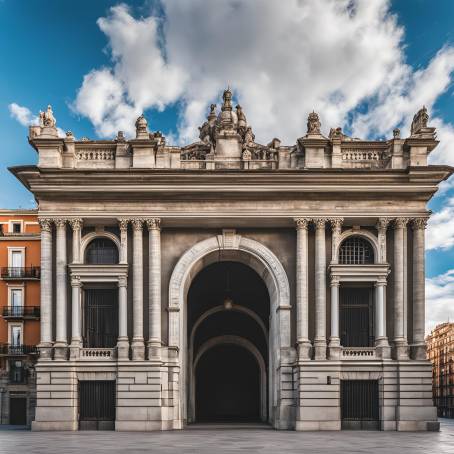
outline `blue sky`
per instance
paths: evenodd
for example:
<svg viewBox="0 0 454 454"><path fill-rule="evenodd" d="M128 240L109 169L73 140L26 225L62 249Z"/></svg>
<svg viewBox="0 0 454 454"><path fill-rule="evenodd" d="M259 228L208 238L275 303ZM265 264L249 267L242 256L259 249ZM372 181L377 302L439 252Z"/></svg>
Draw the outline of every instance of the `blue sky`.
<svg viewBox="0 0 454 454"><path fill-rule="evenodd" d="M323 127L342 126L347 132L364 137L388 137L394 126L402 127L404 136L413 115L422 103L426 104L438 128L442 143L432 162L454 165L454 149L450 151L449 139L454 139L454 72L454 0L408 0L353 0L302 2L303 8L292 0L285 9L270 1L214 0L209 2L168 0L119 3L105 0L80 0L76 3L58 0L2 0L0 4L0 132L3 141L0 156L0 208L34 207L33 197L7 171L8 166L36 163L35 151L28 145L25 123L51 103L60 128L73 131L76 137L113 137L120 127L128 133L137 114L145 111L151 129L163 131L173 142L185 142L193 138L210 102L217 102L223 86L231 84L259 138L265 141L276 135L291 144L303 133L307 113L313 109L320 113ZM454 185L451 181L429 205L436 215L428 232L427 272L430 304L443 309L454 307L454 217ZM12 104L22 109L22 117L10 108Z"/></svg>

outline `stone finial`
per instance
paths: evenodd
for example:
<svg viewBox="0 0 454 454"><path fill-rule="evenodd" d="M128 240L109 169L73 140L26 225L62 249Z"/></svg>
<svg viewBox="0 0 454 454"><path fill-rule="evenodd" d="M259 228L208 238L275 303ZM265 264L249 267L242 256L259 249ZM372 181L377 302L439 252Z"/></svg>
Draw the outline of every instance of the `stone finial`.
<svg viewBox="0 0 454 454"><path fill-rule="evenodd" d="M66 138L70 140L74 140L74 136L72 131L66 131L65 136L66 134Z"/></svg>
<svg viewBox="0 0 454 454"><path fill-rule="evenodd" d="M138 117L138 118L135 123L136 131L136 139L149 139L148 123L146 119L143 114Z"/></svg>
<svg viewBox="0 0 454 454"><path fill-rule="evenodd" d="M336 128L331 128L330 130L329 137L330 139L337 138L343 138L343 134L341 126Z"/></svg>
<svg viewBox="0 0 454 454"><path fill-rule="evenodd" d="M227 111L225 110L231 111L232 109L232 102L231 104L232 98L232 92L231 92L229 87L224 91L223 96L223 104L221 108L222 111Z"/></svg>
<svg viewBox="0 0 454 454"><path fill-rule="evenodd" d="M427 110L425 106L424 106L414 115L413 120L411 126L411 135L419 133L422 129L427 128L429 117Z"/></svg>
<svg viewBox="0 0 454 454"><path fill-rule="evenodd" d="M238 127L245 127L247 126L247 122L246 117L242 108L239 104L238 106L237 104L236 109L238 123Z"/></svg>
<svg viewBox="0 0 454 454"><path fill-rule="evenodd" d="M394 130L393 128L393 138L396 139L400 139L400 130L399 128L395 128Z"/></svg>
<svg viewBox="0 0 454 454"><path fill-rule="evenodd" d="M216 120L217 115L216 112L216 104L211 104L210 107L210 112L207 118L210 123Z"/></svg>
<svg viewBox="0 0 454 454"><path fill-rule="evenodd" d="M115 139L117 142L125 142L125 138L124 133L123 131L119 131L118 130L117 135Z"/></svg>
<svg viewBox="0 0 454 454"><path fill-rule="evenodd" d="M313 112L308 115L307 124L307 134L320 135L321 133L321 122L320 122L318 114L313 111Z"/></svg>

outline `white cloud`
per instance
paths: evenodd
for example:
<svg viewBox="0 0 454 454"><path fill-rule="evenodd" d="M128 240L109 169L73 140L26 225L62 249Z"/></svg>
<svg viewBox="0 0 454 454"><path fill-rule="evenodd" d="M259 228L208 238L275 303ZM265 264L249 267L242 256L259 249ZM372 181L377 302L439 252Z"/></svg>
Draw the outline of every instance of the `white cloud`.
<svg viewBox="0 0 454 454"><path fill-rule="evenodd" d="M439 211L433 214L430 219L428 225L426 247L429 250L434 250L438 249L447 250L454 246L454 198L448 198L445 202L445 206Z"/></svg>
<svg viewBox="0 0 454 454"><path fill-rule="evenodd" d="M8 106L10 113L11 117L15 119L24 126L30 126L28 125L38 124L39 119L38 116L34 116L31 111L27 107L21 106L16 103L12 103Z"/></svg>
<svg viewBox="0 0 454 454"><path fill-rule="evenodd" d="M426 335L438 324L448 321L454 321L454 268L445 273L435 277L426 279Z"/></svg>

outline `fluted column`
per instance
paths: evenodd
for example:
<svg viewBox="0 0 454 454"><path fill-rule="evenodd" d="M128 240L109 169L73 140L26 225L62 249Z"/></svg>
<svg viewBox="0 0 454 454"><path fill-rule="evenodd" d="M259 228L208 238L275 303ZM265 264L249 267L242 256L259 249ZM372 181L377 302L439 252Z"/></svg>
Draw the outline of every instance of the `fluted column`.
<svg viewBox="0 0 454 454"><path fill-rule="evenodd" d="M310 359L311 344L309 340L308 307L308 225L311 219L305 218L295 218L297 232L296 259L296 276L297 332L298 355L299 359L306 360Z"/></svg>
<svg viewBox="0 0 454 454"><path fill-rule="evenodd" d="M69 220L69 224L70 224L73 231L72 246L72 263L82 263L84 259L80 256L81 238L81 233L83 222L83 220L79 218L74 218Z"/></svg>
<svg viewBox="0 0 454 454"><path fill-rule="evenodd" d="M56 309L56 341L54 346L55 348L55 359L66 359L67 349L67 264L66 241L66 219L55 219L56 229Z"/></svg>
<svg viewBox="0 0 454 454"><path fill-rule="evenodd" d="M39 346L40 354L40 360L51 359L52 345L52 223L50 219L40 218L39 222L41 230L41 271L40 294L41 315L40 318L40 342Z"/></svg>
<svg viewBox="0 0 454 454"><path fill-rule="evenodd" d="M79 358L79 354L81 345L81 312L80 308L81 300L81 290L82 284L79 276L75 275L71 277L72 297L72 332L70 350L70 358L75 359Z"/></svg>
<svg viewBox="0 0 454 454"><path fill-rule="evenodd" d="M119 219L120 237L120 261L119 259L120 264L127 264L128 262L127 237L129 220L127 219Z"/></svg>
<svg viewBox="0 0 454 454"><path fill-rule="evenodd" d="M147 224L149 232L149 330L148 353L148 358L159 357L161 344L161 229L161 221L158 217L151 219L147 219Z"/></svg>
<svg viewBox="0 0 454 454"><path fill-rule="evenodd" d="M326 253L325 230L326 219L321 218L319 219L313 219L316 227L315 252L315 326L315 337L314 341L315 355L315 360L321 360L326 359L326 278Z"/></svg>
<svg viewBox="0 0 454 454"><path fill-rule="evenodd" d="M394 335L395 355L396 359L408 359L408 343L405 334L405 320L404 299L405 291L404 287L405 279L405 265L406 261L404 255L404 231L408 222L408 218L396 218L394 226L394 307Z"/></svg>
<svg viewBox="0 0 454 454"><path fill-rule="evenodd" d="M144 223L143 219L132 219L133 231L133 328L132 351L132 356L133 360L143 360L145 351L143 332L143 223Z"/></svg>
<svg viewBox="0 0 454 454"><path fill-rule="evenodd" d="M124 360L129 359L129 341L127 333L127 276L120 276L118 281L119 295L119 302L118 306L119 314L119 335L117 343L118 358Z"/></svg>
<svg viewBox="0 0 454 454"><path fill-rule="evenodd" d="M412 358L420 360L426 359L425 338L424 339L425 327L425 230L427 223L427 218L417 218L412 221L413 235L413 326L412 324L413 332Z"/></svg>

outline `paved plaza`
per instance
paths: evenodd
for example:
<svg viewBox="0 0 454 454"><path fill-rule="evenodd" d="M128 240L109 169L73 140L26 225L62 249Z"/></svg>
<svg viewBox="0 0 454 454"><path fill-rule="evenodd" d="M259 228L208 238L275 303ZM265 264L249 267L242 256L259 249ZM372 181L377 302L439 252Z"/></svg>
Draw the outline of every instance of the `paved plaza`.
<svg viewBox="0 0 454 454"><path fill-rule="evenodd" d="M14 430L0 430L0 453L29 454L39 453L52 454L74 454L78 453L91 454L140 453L162 454L175 453L220 454L225 453L264 454L309 453L313 454L326 453L364 453L373 454L382 453L391 454L395 453L430 454L454 453L454 420L442 420L440 433L428 433L416 432L412 433L351 431L335 432L301 432L281 431L265 428L206 428L194 428L182 431L141 433L115 432L34 432Z"/></svg>

